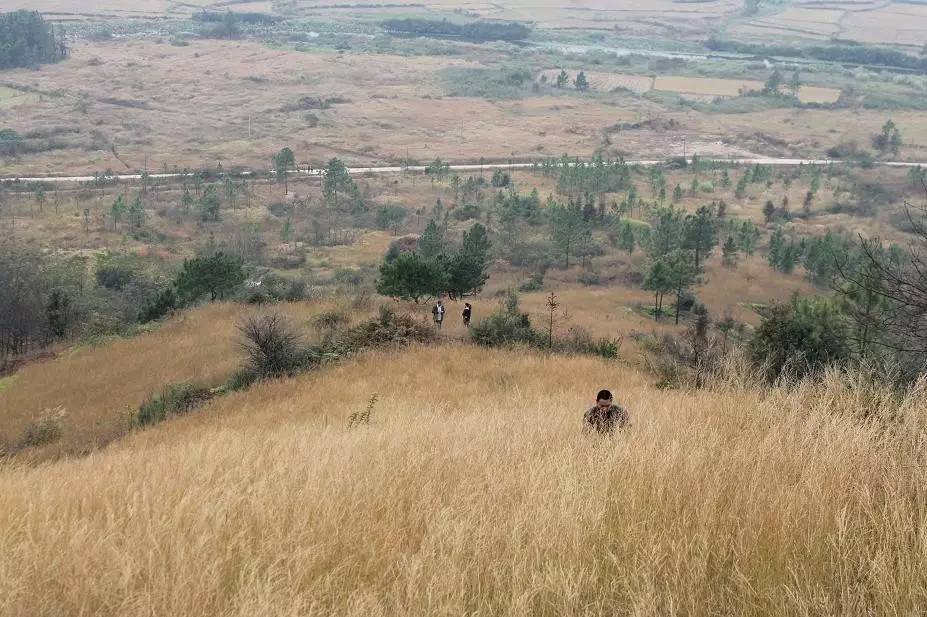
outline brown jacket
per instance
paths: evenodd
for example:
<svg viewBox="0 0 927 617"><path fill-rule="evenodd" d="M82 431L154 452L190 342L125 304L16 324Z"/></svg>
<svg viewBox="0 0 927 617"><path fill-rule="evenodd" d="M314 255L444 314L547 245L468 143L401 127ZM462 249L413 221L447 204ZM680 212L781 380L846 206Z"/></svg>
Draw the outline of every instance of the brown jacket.
<svg viewBox="0 0 927 617"><path fill-rule="evenodd" d="M593 407L586 412L584 416L584 424L586 428L594 430L601 434L611 434L615 428L621 429L625 427L629 424L630 418L628 412L623 407L616 405L612 405L608 410L602 410L597 406Z"/></svg>

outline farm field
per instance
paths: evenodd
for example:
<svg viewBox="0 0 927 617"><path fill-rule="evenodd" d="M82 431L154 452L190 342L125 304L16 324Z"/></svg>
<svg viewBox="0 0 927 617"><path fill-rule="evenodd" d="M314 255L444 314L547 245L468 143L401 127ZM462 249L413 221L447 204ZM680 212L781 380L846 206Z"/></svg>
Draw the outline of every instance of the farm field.
<svg viewBox="0 0 927 617"><path fill-rule="evenodd" d="M748 91L760 91L765 84L759 81L665 75L650 76L621 74L591 71L585 73L592 90L603 92L608 92L618 89L629 90L638 94L644 94L653 90L676 93L689 98L698 98L737 97ZM805 103L835 103L841 94L839 89L808 86L802 86L798 92L798 98ZM542 72L539 78L548 83L555 83L560 70L551 69ZM576 77L576 73L567 72L572 82Z"/></svg>
<svg viewBox="0 0 927 617"><path fill-rule="evenodd" d="M895 45L918 49L922 47L927 30L927 8L916 3L896 2L802 2L773 14L741 20L728 28L728 33L740 38L794 40L825 40L830 39L851 40L869 44L884 45Z"/></svg>
<svg viewBox="0 0 927 617"><path fill-rule="evenodd" d="M23 133L35 132L49 136L54 146L26 157L6 158L4 174L32 175L149 169L154 170L226 166L267 169L270 154L287 144L316 166L336 155L355 165L391 164L407 156L424 162L438 157L455 162L530 160L567 153L588 156L603 149L603 130L617 124L638 125L642 128L622 133L620 149L627 157L674 157L681 149L681 134L702 154L743 156L764 155L823 156L825 150L843 139L868 140L888 115L875 110L773 110L728 114L669 108L645 98L617 95L580 97L556 92L531 93L513 100L444 95L443 72L488 70L479 59L316 53L273 50L256 43L203 41L186 48L135 40L76 48L68 61L36 71L7 71L6 86L39 98L36 103L0 110L0 124ZM713 98L757 82L657 76L657 89L692 91ZM901 158L921 156L926 141L918 113L900 111L892 114L906 132ZM823 101L836 95L834 90L806 87L807 98ZM647 127L657 125L676 125L672 133ZM209 68L221 58L224 66L220 72ZM791 131L791 122L801 123L802 131ZM647 80L634 76L640 90ZM319 109L318 99L332 100ZM411 116L420 120L408 127Z"/></svg>

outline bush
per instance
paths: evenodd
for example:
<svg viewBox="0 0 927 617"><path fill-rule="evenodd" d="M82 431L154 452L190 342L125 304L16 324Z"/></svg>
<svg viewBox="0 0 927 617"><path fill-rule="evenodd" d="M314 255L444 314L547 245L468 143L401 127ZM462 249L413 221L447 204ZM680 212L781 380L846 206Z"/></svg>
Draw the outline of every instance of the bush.
<svg viewBox="0 0 927 617"><path fill-rule="evenodd" d="M380 305L378 317L348 330L327 350L327 355L342 356L359 352L368 349L382 348L388 346L432 342L435 338L435 330L429 325L423 324L409 315L396 314L392 309L385 305Z"/></svg>
<svg viewBox="0 0 927 617"><path fill-rule="evenodd" d="M154 424L164 420L170 415L176 415L188 412L210 399L213 395L209 389L193 383L186 382L177 384L172 384L165 387L160 396L151 398L141 405L136 415L136 422L142 426Z"/></svg>
<svg viewBox="0 0 927 617"><path fill-rule="evenodd" d="M247 356L245 369L258 379L271 378L297 374L313 363L314 357L303 348L301 338L280 315L274 314L268 316L247 318L237 327L243 338L241 345Z"/></svg>
<svg viewBox="0 0 927 617"><path fill-rule="evenodd" d="M775 305L762 311L763 320L751 340L750 351L754 363L765 369L770 382L782 377L799 379L835 364L843 364L848 360L850 353L847 343L849 333L846 320L832 300L824 298L795 298L789 303Z"/></svg>
<svg viewBox="0 0 927 617"><path fill-rule="evenodd" d="M479 206L471 203L454 209L452 212L454 218L459 221L465 221L475 219L479 219L481 215L481 210Z"/></svg>
<svg viewBox="0 0 927 617"><path fill-rule="evenodd" d="M540 272L537 272L532 274L528 280L519 287L519 292L533 292L542 290L544 282L544 274Z"/></svg>
<svg viewBox="0 0 927 617"><path fill-rule="evenodd" d="M350 319L348 314L342 310L334 309L336 310L326 311L316 316L312 321L313 326L315 327L323 341L330 341L334 340L338 330L349 323Z"/></svg>
<svg viewBox="0 0 927 617"><path fill-rule="evenodd" d="M508 291L502 307L480 322L471 327L470 332L472 340L477 344L489 347L507 346L517 344L538 344L541 338L539 334L532 328L528 314L520 312L517 295L512 291Z"/></svg>
<svg viewBox="0 0 927 617"><path fill-rule="evenodd" d="M66 414L64 408L58 407L59 408L45 410L40 416L28 424L20 440L20 447L33 447L43 445L57 441L61 436L63 432L63 420Z"/></svg>
<svg viewBox="0 0 927 617"><path fill-rule="evenodd" d="M601 280L599 276L593 272L585 271L578 276L578 281L582 284L588 286L595 286L601 284Z"/></svg>

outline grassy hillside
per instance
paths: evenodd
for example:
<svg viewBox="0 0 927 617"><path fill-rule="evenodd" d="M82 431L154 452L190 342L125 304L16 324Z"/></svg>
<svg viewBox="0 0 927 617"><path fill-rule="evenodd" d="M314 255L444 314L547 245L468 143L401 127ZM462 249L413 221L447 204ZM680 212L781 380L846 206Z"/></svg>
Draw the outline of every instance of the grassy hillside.
<svg viewBox="0 0 927 617"><path fill-rule="evenodd" d="M151 332L135 337L69 349L51 361L30 364L0 382L0 450L16 450L25 432L49 413L59 409L62 413L60 439L30 451L27 456L39 460L90 451L123 435L130 429L133 416L140 403L169 383L192 381L216 387L229 377L240 364L236 325L243 316L261 311L232 304L214 304L195 311L185 312ZM295 303L282 305L276 310L293 318L293 322L309 330L308 321L315 315L331 307L330 301L311 304Z"/></svg>
<svg viewBox="0 0 927 617"><path fill-rule="evenodd" d="M916 614L927 600L927 529L925 525L927 399L920 393L901 403L871 384L831 375L819 383L766 392L729 383L701 392L657 391L644 373L602 360L450 345L374 354L297 379L266 384L216 400L200 411L129 437L92 456L35 467L0 467L0 615L10 615L516 615L811 615ZM595 391L608 385L633 413L633 428L612 441L583 436L579 419ZM348 430L348 417L377 393L370 425Z"/></svg>

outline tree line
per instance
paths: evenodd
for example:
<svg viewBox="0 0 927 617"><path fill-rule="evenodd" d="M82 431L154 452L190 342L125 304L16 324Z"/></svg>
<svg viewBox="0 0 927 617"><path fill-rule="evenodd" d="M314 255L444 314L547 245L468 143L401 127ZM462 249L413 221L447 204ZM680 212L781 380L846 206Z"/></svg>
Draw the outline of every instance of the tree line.
<svg viewBox="0 0 927 617"><path fill-rule="evenodd" d="M893 49L861 45L794 46L781 44L775 45L742 42L715 38L710 38L704 45L710 50L715 51L741 53L769 57L799 58L865 65L876 65L914 70L922 72L927 71L927 58L918 58Z"/></svg>
<svg viewBox="0 0 927 617"><path fill-rule="evenodd" d="M33 66L41 64L58 62L68 56L68 51L63 30L56 31L37 11L18 10L13 12L0 14L0 69Z"/></svg>
<svg viewBox="0 0 927 617"><path fill-rule="evenodd" d="M520 23L508 22L486 21L482 20L463 24L452 22L446 19L438 20L419 18L405 18L381 21L381 26L389 32L422 36L459 38L472 41L520 41L525 39L530 35L531 29Z"/></svg>

